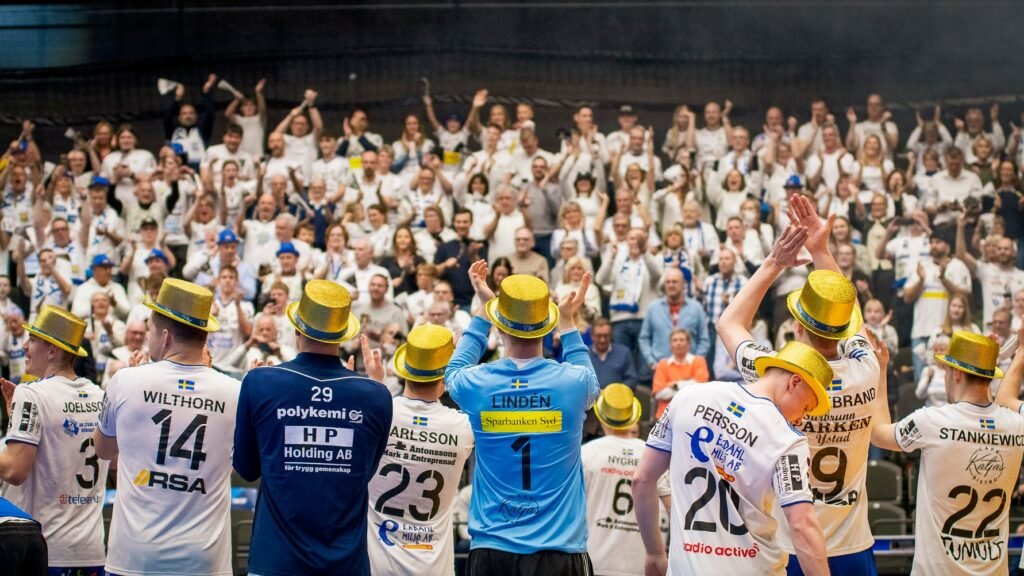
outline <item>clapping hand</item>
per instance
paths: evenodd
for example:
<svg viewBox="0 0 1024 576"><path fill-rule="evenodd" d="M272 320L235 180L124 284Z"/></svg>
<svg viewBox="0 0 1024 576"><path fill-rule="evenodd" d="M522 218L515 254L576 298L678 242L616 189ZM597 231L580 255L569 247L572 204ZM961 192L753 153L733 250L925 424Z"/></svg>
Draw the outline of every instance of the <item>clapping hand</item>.
<svg viewBox="0 0 1024 576"><path fill-rule="evenodd" d="M368 336L364 334L360 336L360 343L363 362L368 378L377 382L383 383L385 378L385 370L383 362L382 353L379 348L371 348L369 342Z"/></svg>
<svg viewBox="0 0 1024 576"><path fill-rule="evenodd" d="M149 362L150 360L149 355L141 349L135 351L131 353L131 356L128 362L128 366L135 367Z"/></svg>
<svg viewBox="0 0 1024 576"><path fill-rule="evenodd" d="M880 366L884 367L888 365L890 356L888 348L885 343L876 336L873 330L864 330ZM886 377L884 370L881 375L882 378Z"/></svg>
<svg viewBox="0 0 1024 576"><path fill-rule="evenodd" d="M0 390L2 394L4 402L4 409L6 414L10 415L13 396L16 386L12 381L6 379L0 378Z"/></svg>
<svg viewBox="0 0 1024 576"><path fill-rule="evenodd" d="M769 256L773 260L780 265L787 268L807 264L807 260L797 258L808 236L808 232L806 227L794 223L787 227L775 243Z"/></svg>
<svg viewBox="0 0 1024 576"><path fill-rule="evenodd" d="M559 317L558 327L560 331L572 330L576 327L575 322L576 315L584 303L593 275L589 272L585 272L581 281L579 289L571 292L558 303Z"/></svg>
<svg viewBox="0 0 1024 576"><path fill-rule="evenodd" d="M788 213L791 222L806 228L807 234L806 244L808 249L813 252L818 251L827 251L831 229L835 219L835 214L830 215L827 220L822 220L818 215L812 202L807 198L798 194L793 194L790 198Z"/></svg>
<svg viewBox="0 0 1024 576"><path fill-rule="evenodd" d="M469 277L474 291L482 306L495 297L494 291L487 285L488 265L484 258L471 263L469 270Z"/></svg>

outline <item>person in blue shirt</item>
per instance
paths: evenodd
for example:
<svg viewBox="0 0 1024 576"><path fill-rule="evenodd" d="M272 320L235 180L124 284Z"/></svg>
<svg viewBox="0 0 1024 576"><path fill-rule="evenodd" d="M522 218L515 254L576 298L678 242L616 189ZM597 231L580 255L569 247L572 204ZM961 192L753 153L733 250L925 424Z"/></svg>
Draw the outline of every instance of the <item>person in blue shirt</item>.
<svg viewBox="0 0 1024 576"><path fill-rule="evenodd" d="M591 326L591 334L592 346L590 350L590 358L600 385L602 389L612 383L623 383L635 391L637 380L631 351L626 346L612 341L613 330L608 319L602 317L596 319ZM595 427L597 422L595 417L594 421Z"/></svg>
<svg viewBox="0 0 1024 576"><path fill-rule="evenodd" d="M28 514L0 496L0 556L3 560L3 573L22 576L43 576L47 574L48 547L42 533L40 524Z"/></svg>
<svg viewBox="0 0 1024 576"><path fill-rule="evenodd" d="M481 259L470 266L469 277L482 306L461 338L445 373L445 384L451 396L469 416L477 447L469 525L472 542L468 565L468 575L588 575L594 573L586 549L587 539L585 494L581 454L583 426L586 413L599 395L598 381L587 350L573 320L583 303L592 276L586 273L580 287L556 306L550 301L548 284L530 275L512 275L502 281L498 298L487 285L488 264ZM505 346L506 358L480 365L491 326L496 326ZM558 325L565 360L564 364L542 357L542 339Z"/></svg>
<svg viewBox="0 0 1024 576"><path fill-rule="evenodd" d="M317 575L370 575L366 538L367 528L368 483L375 473L389 437L393 408L389 390L378 382L384 379L381 355L369 351L365 335L361 341L369 378L359 375L339 361L339 345L359 335L359 320L350 314L352 298L346 289L328 280L313 280L306 285L300 300L289 305L286 314L295 329L298 355L294 361L251 370L243 380L238 406L233 463L240 476L249 481L263 478L256 506L249 561L249 574L262 576Z"/></svg>
<svg viewBox="0 0 1024 576"><path fill-rule="evenodd" d="M660 360L670 357L672 353L669 344L671 331L684 327L692 337L692 353L697 356L707 357L710 351L709 323L707 315L703 308L697 301L687 299L685 295L685 280L682 272L677 269L667 269L662 278L663 288L665 296L652 302L642 323L639 339L640 352L650 373Z"/></svg>

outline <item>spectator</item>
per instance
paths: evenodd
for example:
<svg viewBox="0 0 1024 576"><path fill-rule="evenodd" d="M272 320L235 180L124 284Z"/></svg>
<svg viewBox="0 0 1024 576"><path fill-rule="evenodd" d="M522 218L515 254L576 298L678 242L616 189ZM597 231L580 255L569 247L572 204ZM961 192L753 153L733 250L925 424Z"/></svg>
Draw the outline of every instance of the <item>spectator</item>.
<svg viewBox="0 0 1024 576"><path fill-rule="evenodd" d="M559 205L565 200L558 186L550 181L547 161L543 156L538 156L532 160L530 172L530 179L520 186L518 201L521 210L529 214L529 219L534 238L536 251L550 262L551 258L552 235L558 224Z"/></svg>
<svg viewBox="0 0 1024 576"><path fill-rule="evenodd" d="M108 192L106 183L100 179L90 186L88 196L88 204L82 208L80 226L85 229L80 233L89 235L83 238L86 250L86 258L91 259L95 256L101 254L105 255L114 262L120 262L120 254L117 249L123 240L125 235L123 222L115 209L107 203Z"/></svg>
<svg viewBox="0 0 1024 576"><path fill-rule="evenodd" d="M408 312L407 316L409 325L412 325L416 319L424 314L433 302L433 289L438 276L438 268L433 264L419 264L416 269L415 280L416 278L416 290L408 293L404 305Z"/></svg>
<svg viewBox="0 0 1024 576"><path fill-rule="evenodd" d="M670 158L676 158L680 151L684 151L688 157L691 151L695 150L696 114L686 105L678 105L673 114L673 124L666 132L665 139L661 149L664 154Z"/></svg>
<svg viewBox="0 0 1024 576"><path fill-rule="evenodd" d="M123 344L111 350L102 380L107 382L119 369L129 366L136 354L145 354L147 331L146 322L140 321L126 323L124 330Z"/></svg>
<svg viewBox="0 0 1024 576"><path fill-rule="evenodd" d="M298 250L292 242L281 242L275 253L278 264L275 271L265 276L261 280L264 290L279 283L288 287L288 301L297 301L301 296L306 280L305 273L298 266L300 255Z"/></svg>
<svg viewBox="0 0 1024 576"><path fill-rule="evenodd" d="M424 209L425 228L415 228L416 244L420 254L426 261L433 261L440 246L446 243L457 239L458 235L450 228L446 226L446 222L443 210L438 205L431 205Z"/></svg>
<svg viewBox="0 0 1024 576"><path fill-rule="evenodd" d="M995 101L990 108L989 113L991 124L991 132L985 132L985 121L982 109L975 107L969 108L966 112L964 119L955 118L955 127L957 132L954 143L963 153L965 160L969 165L976 160L973 150L973 144L979 138L983 137L990 140L996 153L1002 152L1006 142L1005 135L999 121L1000 105Z"/></svg>
<svg viewBox="0 0 1024 576"><path fill-rule="evenodd" d="M416 269L426 261L419 255L412 231L406 226L401 226L395 231L392 243L394 247L392 256L388 256L379 260L379 264L389 272L394 296L411 293L416 289Z"/></svg>
<svg viewBox="0 0 1024 576"><path fill-rule="evenodd" d="M130 124L123 124L116 133L117 150L105 156L99 172L100 176L114 185L114 197L121 202L125 202L133 197L135 184L138 180L151 174L157 167L156 160L151 152L136 148L138 141L137 135ZM191 115L194 116L195 112L193 107Z"/></svg>
<svg viewBox="0 0 1024 576"><path fill-rule="evenodd" d="M590 349L590 355L601 389L612 383L624 383L635 391L637 380L632 355L628 347L613 341L613 331L611 323L605 317L599 317L591 324L591 333L592 345Z"/></svg>
<svg viewBox="0 0 1024 576"><path fill-rule="evenodd" d="M957 220L956 257L964 262L969 270L981 283L983 304L982 331L987 332L995 310L1010 303L1014 293L1024 288L1024 270L1015 267L1016 258L1014 242L1008 238L989 239L993 246L993 257L990 261L984 258L979 261L967 251L964 230L968 219L964 214Z"/></svg>
<svg viewBox="0 0 1024 576"><path fill-rule="evenodd" d="M972 198L980 201L982 193L982 184L978 175L969 170L964 170L964 157L960 149L956 147L950 147L946 152L946 164L947 168L934 176L931 181L931 195L925 202L925 208L934 218L934 226L954 222L958 213L963 213L967 206L967 199Z"/></svg>
<svg viewBox="0 0 1024 576"><path fill-rule="evenodd" d="M898 350L898 336L896 330L889 323L892 317L892 311L887 313L882 302L876 299L869 299L863 306L863 314L865 325L874 335L879 341L884 342L889 350Z"/></svg>
<svg viewBox="0 0 1024 576"><path fill-rule="evenodd" d="M276 324L271 316L262 316L254 322L251 336L240 346L233 349L230 359L232 366L241 366L241 372L246 372L255 364L275 365L293 360L297 353L292 347L278 343Z"/></svg>
<svg viewBox="0 0 1024 576"><path fill-rule="evenodd" d="M687 332L687 349L689 351L691 335L693 342L692 349L696 355L706 357L710 352L711 341L709 335L708 318L704 310L697 301L686 298L686 283L681 270L669 269L664 272L661 280L665 296L652 301L643 319L638 342L641 355L647 370L641 370L641 374L652 374L658 363L672 354L671 343L671 335L682 328Z"/></svg>
<svg viewBox="0 0 1024 576"><path fill-rule="evenodd" d="M468 276L469 265L478 259L487 258L488 248L486 244L471 234L474 229L474 213L464 207L456 210L453 219L453 228L456 238L442 243L434 254L433 262L437 265L437 276L449 282L453 290L455 303L461 308L466 309L472 300L473 291Z"/></svg>
<svg viewBox="0 0 1024 576"><path fill-rule="evenodd" d="M707 364L703 356L691 353L690 342L690 334L686 328L674 328L669 335L669 339L671 354L659 360L654 370L652 391L658 402L655 418L660 418L669 403L681 386L696 383L708 382L710 378Z"/></svg>
<svg viewBox="0 0 1024 576"><path fill-rule="evenodd" d="M840 144L838 128L833 124L827 124L821 128L822 140L822 146L818 153L808 159L805 170L807 181L807 188L817 194L835 193L838 188L838 183L842 175L849 175L859 170L853 156Z"/></svg>
<svg viewBox="0 0 1024 576"><path fill-rule="evenodd" d="M49 304L62 308L67 306L72 290L72 284L57 265L56 257L52 249L44 248L39 251L39 273L30 281L26 275L24 263L20 262L22 258L19 251L15 251L14 258L18 262L19 286L24 293L29 295L30 322L34 320L43 304Z"/></svg>
<svg viewBox="0 0 1024 576"><path fill-rule="evenodd" d="M612 288L609 305L611 320L616 341L633 343L637 342L641 332L643 320L647 313L651 301L653 301L662 272L660 262L646 250L646 233L641 229L632 229L628 235L628 253L621 259L617 258L618 247L614 243L611 247L611 257L603 260L596 276L599 285L610 284ZM634 348L633 353L638 357L639 350ZM640 357L635 360L640 363Z"/></svg>
<svg viewBox="0 0 1024 576"><path fill-rule="evenodd" d="M436 116L432 98L428 95L424 95L423 100L426 111L427 118L432 128L443 155L444 168L450 177L454 176L462 165L463 155L468 146L469 131L464 124L462 118L459 114L449 114L445 119L443 126Z"/></svg>
<svg viewBox="0 0 1024 576"><path fill-rule="evenodd" d="M494 217L485 227L484 232L485 238L488 242L488 256L492 262L499 257L509 257L516 252L516 246L514 241L516 230L524 227L531 228L532 224L529 213L520 209L516 202L515 193L510 186L502 185L495 194Z"/></svg>
<svg viewBox="0 0 1024 576"><path fill-rule="evenodd" d="M246 262L238 257L239 238L231 229L221 231L217 238L215 247L197 253L195 257L189 260L183 271L183 277L205 287L213 288L219 277L221 268L230 266L236 270L238 285L242 291L243 299L250 302L254 301L256 297L257 281L256 271Z"/></svg>
<svg viewBox="0 0 1024 576"><path fill-rule="evenodd" d="M102 292L111 297L117 316L122 318L126 317L130 309L130 303L123 286L113 280L113 262L103 254L93 257L91 266L92 278L76 288L71 310L74 315L84 318L88 317L93 295Z"/></svg>
<svg viewBox="0 0 1024 576"><path fill-rule="evenodd" d="M206 148L211 139L215 120L213 99L211 91L217 82L217 76L211 73L202 87L201 110L197 110L195 105L184 101L186 90L184 85L179 83L175 89L174 98L165 109L164 118L164 130L166 139L172 143L180 146L187 158L187 162L194 170L198 170L205 157Z"/></svg>
<svg viewBox="0 0 1024 576"><path fill-rule="evenodd" d="M575 241L578 253L582 250L582 256L588 259L595 258L598 254L598 244L592 227L587 227L583 212L579 203L574 200L561 203L561 213L560 217L561 227L554 231L550 240L550 254L556 260L565 259L561 253L562 244L566 239Z"/></svg>
<svg viewBox="0 0 1024 576"><path fill-rule="evenodd" d="M898 147L899 137L898 127L891 119L891 113L886 108L882 97L878 94L869 94L867 101L867 119L859 122L852 106L847 108L847 118L850 124L846 139L846 145L848 149L860 152L865 148L868 136L875 135L890 160L894 150Z"/></svg>
<svg viewBox="0 0 1024 576"><path fill-rule="evenodd" d="M369 121L366 111L360 108L354 108L350 116L344 118L343 127L344 138L339 144L337 153L343 157L349 158L358 157L365 151L375 152L383 146L383 138L378 134L369 131Z"/></svg>
<svg viewBox="0 0 1024 576"><path fill-rule="evenodd" d="M347 289L353 298L353 302L366 304L370 302L371 298L369 290L372 278L376 276L382 276L387 279L387 286L385 286L385 295L388 302L392 301L394 297L394 290L391 283L391 277L387 269L373 263L373 250L366 238L358 238L351 242L354 255L354 260L352 264L339 272L335 280Z"/></svg>
<svg viewBox="0 0 1024 576"><path fill-rule="evenodd" d="M429 165L418 170L418 176L413 185L410 186L411 190L404 198L401 208L404 212L405 217L401 224L420 229L425 228L425 210L429 207L446 205L450 206L453 189L451 184L440 169L439 164Z"/></svg>
<svg viewBox="0 0 1024 576"><path fill-rule="evenodd" d="M948 351L950 340L948 335L943 334L936 337L932 342L927 355L927 366L923 368L920 378L918 378L915 393L916 397L925 401L925 405L931 407L939 407L948 403L945 381L945 370L938 366L938 362L934 359L935 355L945 355Z"/></svg>
<svg viewBox="0 0 1024 576"><path fill-rule="evenodd" d="M391 144L395 155L395 161L392 167L392 172L400 175L403 179L407 180L414 176L424 164L425 157L433 152L434 144L432 140L426 138L421 130L421 124L419 118L414 114L407 114L403 123L403 130L400 138Z"/></svg>
<svg viewBox="0 0 1024 576"><path fill-rule="evenodd" d="M239 213L239 220L237 228L239 237L245 240L245 248L242 260L257 272L261 266L269 265L269 255L273 254L270 245L275 237L277 224L275 218L278 207L272 194L261 194L257 199L252 197L246 198L247 208ZM245 218L245 212L254 200L256 205L252 218Z"/></svg>
<svg viewBox="0 0 1024 576"><path fill-rule="evenodd" d="M244 153L257 160L263 156L264 150L264 139L267 121L266 104L263 92L266 85L266 79L260 79L254 87L254 99L246 98L240 93L236 93L232 101L225 110L225 117L230 124L236 125L243 129L240 148Z"/></svg>
<svg viewBox="0 0 1024 576"><path fill-rule="evenodd" d="M590 271L582 258L575 256L565 262L563 273L552 291L556 303L567 297L573 292L577 291L581 288L581 284L584 274ZM591 283L586 292L582 311L584 321L590 323L601 315L601 300L598 288Z"/></svg>
<svg viewBox="0 0 1024 576"><path fill-rule="evenodd" d="M244 129L236 124L229 124L225 129L222 143L208 148L200 169L200 176L202 181L211 183L219 189L223 183L223 172L225 165L230 162L237 168L235 176L245 181L254 181L256 176L256 167L263 152L255 155L245 152L242 148L244 137Z"/></svg>
<svg viewBox="0 0 1024 576"><path fill-rule="evenodd" d="M366 300L354 301L352 310L360 319L361 333L366 335L374 348L380 346L382 336L386 328L391 325L397 325L399 333L404 335L408 333L409 329L404 312L396 305L387 299L390 281L386 274L373 274L369 280L365 290Z"/></svg>
<svg viewBox="0 0 1024 576"><path fill-rule="evenodd" d="M150 264L155 260L162 264L165 273L174 267L173 254L165 244L166 236L158 238L159 228L158 222L150 217L141 222L137 237L132 239L129 243L128 249L119 269L121 275L127 277L127 294L130 302L135 302L141 300L143 290L140 281L149 276L151 272Z"/></svg>
<svg viewBox="0 0 1024 576"><path fill-rule="evenodd" d="M19 384L26 371L26 354L25 345L29 337L28 332L24 329L25 318L20 308L15 308L5 315L6 335L0 346L0 363L4 366L7 379Z"/></svg>
<svg viewBox="0 0 1024 576"><path fill-rule="evenodd" d="M514 234L515 251L507 257L518 274L525 274L539 278L548 284L549 278L549 266L547 258L535 251L536 246L535 239L532 229L524 226L517 229Z"/></svg>
<svg viewBox="0 0 1024 576"><path fill-rule="evenodd" d="M696 134L696 155L697 169L702 175L716 161L724 155L728 148L728 136L731 131L729 117L732 107L732 102L726 99L724 109L716 102L709 102L704 109L704 127L698 130Z"/></svg>
<svg viewBox="0 0 1024 576"><path fill-rule="evenodd" d="M90 313L82 317L87 321L88 327L84 337L91 342L91 350L95 365L96 373L101 376L106 372L107 364L113 349L122 346L125 329L124 323L117 319L112 312L112 300L110 294L100 291L92 293Z"/></svg>
<svg viewBox="0 0 1024 576"><path fill-rule="evenodd" d="M346 182L350 179L349 162L337 154L337 148L338 140L336 135L328 131L321 131L319 136L318 143L321 154L320 158L312 163L310 173L310 183L320 179L324 184L327 198L333 199L344 193Z"/></svg>
<svg viewBox="0 0 1024 576"><path fill-rule="evenodd" d="M696 201L688 201L683 204L682 211L682 226L685 245L703 261L717 265L719 253L719 239L718 234L714 226L701 218L701 207Z"/></svg>

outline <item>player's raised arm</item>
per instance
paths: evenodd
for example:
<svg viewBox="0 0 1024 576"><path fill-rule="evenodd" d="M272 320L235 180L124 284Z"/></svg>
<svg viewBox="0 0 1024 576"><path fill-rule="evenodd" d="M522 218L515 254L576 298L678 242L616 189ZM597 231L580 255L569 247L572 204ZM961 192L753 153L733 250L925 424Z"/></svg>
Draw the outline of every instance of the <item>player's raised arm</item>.
<svg viewBox="0 0 1024 576"><path fill-rule="evenodd" d="M1017 348L1012 361L998 389L995 399L996 403L1013 411L1019 412L1023 403L1019 398L1021 381L1024 377L1024 322L1017 332Z"/></svg>
<svg viewBox="0 0 1024 576"><path fill-rule="evenodd" d="M762 265L731 301L722 314L717 325L718 334L730 355L735 355L738 345L747 340L751 340L750 327L756 314L759 305L778 276L789 267L802 265L807 262L797 258L807 238L808 232L804 226L790 226L779 237L771 252Z"/></svg>
<svg viewBox="0 0 1024 576"><path fill-rule="evenodd" d="M488 266L486 260L480 259L470 265L469 272L470 280L480 304L469 327L460 339L454 354L445 371L445 385L451 391L457 388L460 381L459 372L463 369L478 363L486 349L487 337L491 324L485 312L485 305L495 296L493 291L487 284Z"/></svg>
<svg viewBox="0 0 1024 576"><path fill-rule="evenodd" d="M871 432L871 441L875 446L892 451L902 451L896 442L894 431L895 426L892 422L887 401L875 402L876 409L873 416ZM871 344L879 365L879 374L877 388L877 398L887 399L887 378L890 356L887 345L875 336L875 334L868 329L865 334Z"/></svg>
<svg viewBox="0 0 1024 576"><path fill-rule="evenodd" d="M807 236L805 244L812 257L812 261L816 270L831 270L837 272L841 272L829 248L830 233L835 219L835 213L825 220L818 216L813 202L805 196L798 194L793 194L790 198L788 210L788 215L792 223L807 228Z"/></svg>

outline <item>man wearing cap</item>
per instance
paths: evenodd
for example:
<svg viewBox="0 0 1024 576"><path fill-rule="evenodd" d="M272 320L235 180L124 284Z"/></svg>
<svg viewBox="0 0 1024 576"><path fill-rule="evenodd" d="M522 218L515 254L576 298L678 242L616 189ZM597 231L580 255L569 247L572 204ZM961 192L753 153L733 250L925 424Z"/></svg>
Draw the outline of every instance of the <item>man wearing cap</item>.
<svg viewBox="0 0 1024 576"><path fill-rule="evenodd" d="M113 207L108 204L108 186L98 184L89 186L88 201L82 208L80 225L83 229L81 232L87 258L91 259L98 254L104 254L112 260L119 261L119 255L117 248L124 239L124 222Z"/></svg>
<svg viewBox="0 0 1024 576"><path fill-rule="evenodd" d="M301 296L303 285L305 281L305 274L298 267L300 252L292 242L283 242L278 245L275 254L278 265L274 267L274 271L264 276L261 280L264 293L268 293L272 285L278 282L282 283L288 287L290 301L298 300Z"/></svg>
<svg viewBox="0 0 1024 576"><path fill-rule="evenodd" d="M91 266L92 278L76 288L70 311L77 316L85 318L90 316L92 296L100 291L107 294L111 297L116 312L119 318L126 318L131 306L123 286L113 280L113 274L114 262L104 254L98 254L93 257Z"/></svg>
<svg viewBox="0 0 1024 576"><path fill-rule="evenodd" d="M11 425L6 438L7 448L0 453L0 479L9 484L4 496L40 523L47 543L49 567L75 573L100 574L105 558L102 511L108 464L100 461L93 445L92 433L96 428L104 393L95 383L75 375L73 364L76 358L88 354L80 345L87 326L81 319L58 307L47 304L33 324L24 326L30 336L25 345L27 370L40 379L13 388L13 401L11 405ZM14 385L4 379L3 386L9 391Z"/></svg>
<svg viewBox="0 0 1024 576"><path fill-rule="evenodd" d="M203 250L197 251L194 256L186 264L183 270L184 278L191 280L202 286L211 287L215 285L222 266L231 266L236 269L238 276L238 285L242 290L244 300L252 302L256 297L256 289L257 279L256 274L252 267L238 256L239 237L230 229L224 229L218 234L216 255Z"/></svg>
<svg viewBox="0 0 1024 576"><path fill-rule="evenodd" d="M953 333L947 353L934 355L945 372L945 386L950 404L939 407L921 408L894 424L877 425L883 432L875 443L882 448L904 452L921 451L920 478L918 483L913 573L926 575L965 574L1007 574L1009 526L1009 499L1014 494L1024 446L1024 424L1019 383L1024 375L1024 353L1019 349L993 404L990 389L991 379L1004 376L996 364L999 348L993 340L978 334L958 331Z"/></svg>
<svg viewBox="0 0 1024 576"><path fill-rule="evenodd" d="M353 372L339 361L339 345L358 336L361 323L351 312L352 298L342 286L327 280L313 280L306 285L301 299L287 306L286 316L294 328L298 355L292 362L250 370L244 380L239 404L233 461L237 473L250 482L262 477L249 558L249 573L265 576L298 574L311 575L370 575L367 543L368 482L373 478L389 440L393 409L391 396L381 383L383 372L379 353L370 353L364 336L361 343L368 373L378 382ZM439 489L432 480L411 478L410 492ZM402 482L405 474L391 475L388 482ZM426 498L416 509L422 511ZM391 505L385 501L371 505Z"/></svg>
<svg viewBox="0 0 1024 576"><path fill-rule="evenodd" d="M924 354L916 353L919 347L925 348L930 337L940 332L946 318L950 296L960 294L966 296L971 292L971 275L963 260L951 257L950 243L946 234L933 230L930 237L930 258L920 258L915 270L911 271L903 292L903 299L906 304L913 305L913 318L911 336L915 382L919 381L921 372L925 366Z"/></svg>
<svg viewBox="0 0 1024 576"><path fill-rule="evenodd" d="M202 287L176 278L163 281L156 300L144 303L152 312L149 322L148 353L153 362L120 369L108 383L97 430L93 436L97 455L106 461L118 457L117 500L109 532L106 574L227 574L231 572L230 487L232 442L240 383L208 367L205 349L208 333L217 331L220 325L212 315L213 293Z"/></svg>
<svg viewBox="0 0 1024 576"><path fill-rule="evenodd" d="M462 337L445 373L445 384L451 396L470 417L478 449L474 475L469 529L473 539L469 562L469 575L528 574L576 575L593 574L586 550L587 535L583 473L580 456L583 426L587 411L599 394L598 382L587 351L574 323L592 277L586 272L579 290L562 299L558 307L550 301L548 285L533 276L515 275L504 278L497 298L486 282L488 271L485 261L474 262L469 271L481 308ZM493 324L505 344L506 358L479 366ZM542 358L542 339L558 325L565 363Z"/></svg>
<svg viewBox="0 0 1024 576"><path fill-rule="evenodd" d="M420 576L449 576L454 573L454 554L452 520L452 505L466 461L474 447L473 433L466 414L444 406L439 401L444 391L443 374L454 350L452 331L430 324L417 327L410 332L407 342L398 348L393 359L393 371L406 382L402 394L393 398L393 414L390 438L376 474L370 482L367 537L371 566L373 574L414 574ZM398 490L410 481L415 482L415 488ZM431 454L434 462L424 462L423 454Z"/></svg>
<svg viewBox="0 0 1024 576"><path fill-rule="evenodd" d="M769 256L721 315L718 325L722 341L740 373L748 383L757 379L756 360L775 354L770 348L754 343L749 329L760 303L776 278L786 269L804 263L797 258L803 246L811 253L816 270L810 273L802 289L790 293L787 298L788 309L796 321L794 331L796 340L811 347L827 359L834 376L824 384L833 407L827 414L820 413L796 423L796 428L807 436L811 453L810 488L814 498L814 509L826 537L830 569L837 573L873 574L875 565L872 553L873 539L869 523L866 484L869 443L880 433L871 423L889 415L885 391L880 392L880 366L866 335L855 287L840 273L828 247L832 219L823 222L818 216L811 201L805 197L792 195L789 204L791 224L778 239ZM788 568L789 574L801 574L802 565L791 555ZM779 544L790 553L795 551L793 544L783 537ZM785 520L781 511L776 510L775 516L781 522Z"/></svg>
<svg viewBox="0 0 1024 576"><path fill-rule="evenodd" d="M638 117L632 105L624 104L619 107L617 121L619 129L607 135L605 139L609 154L621 154L625 152L630 145L630 132L637 124ZM636 162L642 166L646 166L646 155Z"/></svg>
<svg viewBox="0 0 1024 576"><path fill-rule="evenodd" d="M614 383L605 387L594 406L594 412L605 435L584 444L581 454L585 478L588 525L587 549L594 566L594 573L600 575L611 574L644 576L644 564L640 554L626 553L640 550L643 544L638 531L631 492L632 479L635 475L645 443L638 438L641 406L629 387L621 383ZM658 484L658 495L668 512L672 506L667 473Z"/></svg>
<svg viewBox="0 0 1024 576"><path fill-rule="evenodd" d="M834 374L823 356L802 342L790 342L775 355L764 355L754 361L758 378L746 385L732 383L690 384L682 387L649 435L632 487L637 519L647 555L645 562L647 574L730 574L784 574L788 557L779 540L786 532L801 566L807 574L828 574L825 541L812 504L813 497L807 481L808 439L790 424L808 415L823 416L831 407L825 387ZM672 495L671 526L672 548L667 558L658 524L659 511L656 487L660 478L671 467ZM770 512L780 506L787 523L781 524Z"/></svg>

